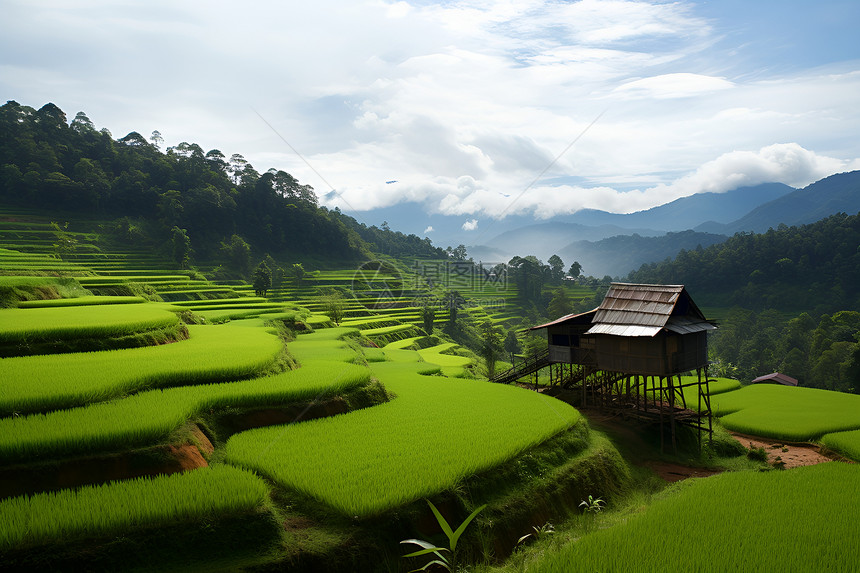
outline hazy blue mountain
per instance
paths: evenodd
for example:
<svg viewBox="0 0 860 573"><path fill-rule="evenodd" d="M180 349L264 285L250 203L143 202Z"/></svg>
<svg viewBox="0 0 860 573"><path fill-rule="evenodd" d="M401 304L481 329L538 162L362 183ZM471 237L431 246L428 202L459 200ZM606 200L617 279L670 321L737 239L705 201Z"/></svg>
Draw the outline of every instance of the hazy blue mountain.
<svg viewBox="0 0 860 573"><path fill-rule="evenodd" d="M598 240L618 235L628 235L634 233L644 236L652 236L664 234L660 231L651 229L629 229L612 225L590 226L572 223L550 221L517 228L500 234L483 245L467 247L471 257L475 257L474 253L482 253L489 249L505 255L504 262L516 255L534 255L545 261L554 254L558 254L561 249L573 242L585 240Z"/></svg>
<svg viewBox="0 0 860 573"><path fill-rule="evenodd" d="M775 228L782 224L790 226L812 223L834 214L844 212L850 215L860 212L860 170L846 173L833 175L757 207L741 218L728 224L709 222L698 226L694 230L731 235L740 231L766 232L771 227Z"/></svg>
<svg viewBox="0 0 860 573"><path fill-rule="evenodd" d="M414 234L422 238L429 237L435 245L441 247L484 243L491 237L512 229L534 224L535 220L532 216L514 215L498 221L478 215L456 215L428 214L422 204L413 202L405 202L388 207L364 211L343 210L343 211L365 225L381 227L383 222L387 222L392 230L399 231L406 234ZM478 220L477 225L473 230L463 230L463 224L474 219Z"/></svg>
<svg viewBox="0 0 860 573"><path fill-rule="evenodd" d="M644 237L637 234L615 236L598 241L576 241L557 252L567 265L575 261L580 262L584 274L599 277L608 276L619 277L627 275L630 271L639 269L642 264L661 261L676 256L681 249L694 250L700 246L704 248L724 241L728 238L723 235L704 233L688 230L655 237Z"/></svg>
<svg viewBox="0 0 860 573"><path fill-rule="evenodd" d="M766 183L754 186L742 187L722 193L701 193L679 199L647 210L626 214L619 214L596 210L583 210L569 216L554 219L591 226L610 225L631 229L638 228L659 229L663 231L680 231L694 228L703 223L710 221L721 223L727 223L737 220L759 206L795 191L792 187L779 183Z"/></svg>
<svg viewBox="0 0 860 573"><path fill-rule="evenodd" d="M421 203L407 202L368 211L343 210L366 225L380 226L387 221L391 229L405 233L429 237L436 246L480 245L496 251L481 250L469 255L477 259L485 254L494 258L498 253L523 254L516 242L525 235L528 248L536 242L541 245L546 240L558 245L559 239L555 236L534 240L533 227L554 224L573 224L574 233L561 238L562 246L576 240L597 240L616 234L629 234L636 232L642 235L651 235L693 228L707 221L727 223L738 219L754 208L793 191L791 187L776 182L737 189L723 193L704 193L682 198L651 209L629 214L618 214L595 210L584 210L571 215L561 215L539 223L530 215L512 215L498 221L478 215L456 215L428 214ZM464 231L463 224L477 218L477 228ZM506 233L523 228L528 230L512 235ZM552 234L563 228L552 227Z"/></svg>

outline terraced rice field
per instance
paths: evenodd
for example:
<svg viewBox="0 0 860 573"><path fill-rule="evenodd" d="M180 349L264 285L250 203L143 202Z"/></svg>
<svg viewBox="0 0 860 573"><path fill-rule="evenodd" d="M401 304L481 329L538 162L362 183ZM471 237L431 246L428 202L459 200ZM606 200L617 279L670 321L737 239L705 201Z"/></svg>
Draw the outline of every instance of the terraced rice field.
<svg viewBox="0 0 860 573"><path fill-rule="evenodd" d="M48 306L38 307L4 309L0 311L0 344L12 344L61 339L122 336L177 325L179 320L175 313L163 306L142 304L125 305L105 304L77 306L52 304Z"/></svg>
<svg viewBox="0 0 860 573"><path fill-rule="evenodd" d="M525 571L555 572L582 571L622 572L705 571L818 571L855 572L860 561L860 544L853 542L860 502L856 486L860 477L860 466L835 462L781 472L747 472L727 473L703 479L687 480L679 493L655 503L644 513L630 517L626 522L584 537L526 565Z"/></svg>
<svg viewBox="0 0 860 573"><path fill-rule="evenodd" d="M348 515L367 516L377 514L411 501L441 492L463 477L491 468L572 425L580 418L578 412L566 404L523 389L477 381L465 382L431 375L440 371L433 365L385 362L372 364L373 373L397 396L392 402L333 418L316 420L294 426L265 428L249 431L232 437L226 447L226 462L258 471L285 486L310 495Z"/></svg>
<svg viewBox="0 0 860 573"><path fill-rule="evenodd" d="M45 411L52 409L73 407L110 399L131 392L154 388L193 384L200 384L251 377L272 364L283 348L280 339L264 329L247 329L240 336L229 326L192 326L188 327L190 335L188 340L161 346L111 351L5 358L3 362L4 377L0 382L0 416Z"/></svg>
<svg viewBox="0 0 860 573"><path fill-rule="evenodd" d="M0 556L5 551L54 542L129 533L137 528L216 520L220 517L253 511L261 507L268 500L268 486L253 474L231 467L222 465L179 474L129 480L100 485L0 500Z"/></svg>
<svg viewBox="0 0 860 573"><path fill-rule="evenodd" d="M746 386L739 390L723 393L712 398L712 408L725 427L738 432L791 441L812 441L832 432L860 429L860 396L809 388L762 384Z"/></svg>

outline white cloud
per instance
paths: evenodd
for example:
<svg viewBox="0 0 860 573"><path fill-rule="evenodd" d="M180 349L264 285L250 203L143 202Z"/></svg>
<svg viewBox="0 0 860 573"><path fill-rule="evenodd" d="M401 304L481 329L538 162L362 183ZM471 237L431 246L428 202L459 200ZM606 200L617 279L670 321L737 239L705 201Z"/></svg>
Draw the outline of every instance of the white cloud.
<svg viewBox="0 0 860 573"><path fill-rule="evenodd" d="M0 95L35 107L52 100L71 116L80 109L119 138L127 132L160 130L170 146L184 140L246 156L257 169L282 168L324 194L335 188L339 195L323 203L355 212L410 202L421 203L427 212L477 218L529 213L544 217L588 207L620 212L641 209L688 194L771 180L797 185L858 165L860 69L855 52L835 56L831 65L810 69L779 60L779 51L743 52L734 15L705 18L700 4L689 2L602 0L512 0L490 3L474 0L440 3L329 0L299 4L253 2L239 10L224 0L180 3L158 0L141 4L83 0L52 1L47 4L8 0L0 26ZM576 184L552 185L547 182L576 176ZM600 120L583 134L587 125L603 111Z"/></svg>
<svg viewBox="0 0 860 573"><path fill-rule="evenodd" d="M434 230L433 226L428 226L424 229L423 234L425 234L425 235L430 233L434 231Z"/></svg>
<svg viewBox="0 0 860 573"><path fill-rule="evenodd" d="M846 161L818 154L795 143L768 145L756 151L732 151L706 163L696 170L669 182L630 191L622 191L609 186L537 185L519 194L507 197L473 184L456 186L436 204L440 212L448 215L481 214L496 218L517 214L532 214L544 220L556 215L572 213L585 208L627 213L647 209L685 196L703 192L723 192L744 186L751 186L766 182L780 182L799 188L834 173L860 168L860 160Z"/></svg>
<svg viewBox="0 0 860 573"><path fill-rule="evenodd" d="M476 219L470 219L472 220L468 220L463 223L462 228L465 231L472 231L477 229L478 225L478 220Z"/></svg>
<svg viewBox="0 0 860 573"><path fill-rule="evenodd" d="M669 99L690 97L720 90L731 89L735 85L727 79L690 73L674 73L634 80L623 84L612 91L624 97L651 97L661 99Z"/></svg>

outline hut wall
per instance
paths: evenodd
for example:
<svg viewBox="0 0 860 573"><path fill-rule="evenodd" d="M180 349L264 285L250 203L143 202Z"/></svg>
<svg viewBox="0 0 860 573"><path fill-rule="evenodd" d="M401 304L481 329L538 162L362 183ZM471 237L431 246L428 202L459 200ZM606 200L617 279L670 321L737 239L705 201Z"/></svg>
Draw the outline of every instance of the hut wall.
<svg viewBox="0 0 860 573"><path fill-rule="evenodd" d="M629 337L602 335L597 336L596 363L597 369L647 375L670 375L692 370L707 364L707 356L706 333L702 332L683 335L663 332L653 337Z"/></svg>
<svg viewBox="0 0 860 573"><path fill-rule="evenodd" d="M578 325L560 325L547 328L549 362L582 364L600 370L662 376L694 370L707 364L707 341L705 331L683 335L670 332L662 332L653 337L618 336L608 335L584 335L584 328Z"/></svg>

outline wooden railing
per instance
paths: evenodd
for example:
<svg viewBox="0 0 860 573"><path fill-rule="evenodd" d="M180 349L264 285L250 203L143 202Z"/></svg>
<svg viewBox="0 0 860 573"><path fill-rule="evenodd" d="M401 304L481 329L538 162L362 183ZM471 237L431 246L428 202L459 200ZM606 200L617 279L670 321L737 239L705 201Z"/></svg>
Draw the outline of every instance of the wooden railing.
<svg viewBox="0 0 860 573"><path fill-rule="evenodd" d="M524 376L534 373L549 365L549 351L548 349L535 356L528 358L509 369L498 373L490 379L491 382L509 384Z"/></svg>

